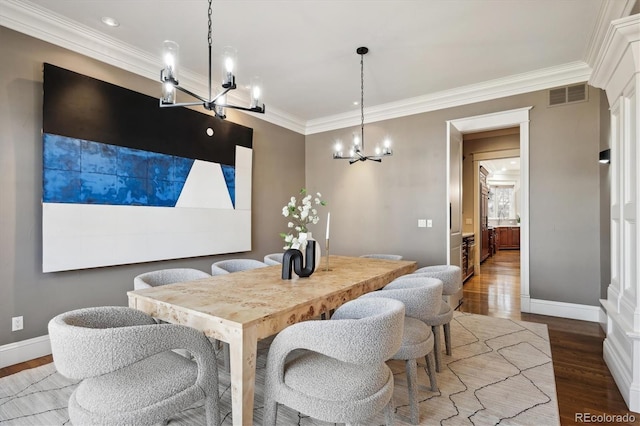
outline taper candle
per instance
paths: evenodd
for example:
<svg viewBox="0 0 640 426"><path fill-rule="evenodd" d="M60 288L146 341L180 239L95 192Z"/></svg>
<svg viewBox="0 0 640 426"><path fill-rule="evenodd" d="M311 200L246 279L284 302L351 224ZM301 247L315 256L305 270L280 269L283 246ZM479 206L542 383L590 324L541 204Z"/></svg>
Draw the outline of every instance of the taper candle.
<svg viewBox="0 0 640 426"><path fill-rule="evenodd" d="M327 217L326 234L326 239L329 240L330 224L330 213L329 211Z"/></svg>

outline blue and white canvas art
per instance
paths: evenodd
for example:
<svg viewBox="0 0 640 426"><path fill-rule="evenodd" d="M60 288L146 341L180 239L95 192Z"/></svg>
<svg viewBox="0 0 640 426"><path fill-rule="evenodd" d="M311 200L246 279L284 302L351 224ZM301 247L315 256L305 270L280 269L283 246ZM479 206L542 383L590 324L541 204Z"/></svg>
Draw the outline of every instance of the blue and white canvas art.
<svg viewBox="0 0 640 426"><path fill-rule="evenodd" d="M186 146L184 139L174 143L172 138L163 141L160 135L148 142L128 135L148 133L148 129L127 128L126 136L113 136L111 132L98 132L91 126L74 126L76 122L93 121L81 116L86 109L71 107L68 111L81 117L65 122L66 116L47 123L47 105L45 92L45 121L43 139L43 272L81 269L251 250L251 197L252 149L250 141L237 143L233 140L196 142ZM205 115L190 110L188 117ZM188 129L195 125L187 119ZM233 132L219 131L227 136Z"/></svg>

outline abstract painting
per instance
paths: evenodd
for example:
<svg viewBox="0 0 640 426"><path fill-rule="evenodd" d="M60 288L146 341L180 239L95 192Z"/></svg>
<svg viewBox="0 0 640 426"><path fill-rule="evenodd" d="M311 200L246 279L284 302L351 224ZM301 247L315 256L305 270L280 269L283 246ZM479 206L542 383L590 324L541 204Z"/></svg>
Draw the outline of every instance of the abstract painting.
<svg viewBox="0 0 640 426"><path fill-rule="evenodd" d="M50 65L45 63L43 130L43 272L70 270L235 252L251 251L251 202L252 130L199 112L182 108L172 110L160 109L156 99ZM207 130L213 130L214 138L207 135Z"/></svg>

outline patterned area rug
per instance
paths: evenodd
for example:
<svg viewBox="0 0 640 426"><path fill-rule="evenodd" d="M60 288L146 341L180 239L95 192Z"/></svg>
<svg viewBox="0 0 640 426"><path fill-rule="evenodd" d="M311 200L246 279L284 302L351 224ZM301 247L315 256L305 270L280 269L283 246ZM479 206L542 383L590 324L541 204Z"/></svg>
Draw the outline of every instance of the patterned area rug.
<svg viewBox="0 0 640 426"><path fill-rule="evenodd" d="M549 339L546 325L456 312L451 325L453 347L452 356L443 355L443 367L437 375L439 392L432 392L428 389L429 381L424 367L419 368L419 383L424 384L420 394L420 425L560 425ZM67 402L77 383L57 373L53 363L0 379L0 425L71 425L67 411ZM396 425L410 425L404 362L392 361L388 363L394 372L395 383ZM265 340L259 343L254 424L262 424L262 394L263 374L269 341ZM285 407L278 407L278 425L328 425ZM220 388L221 408L224 425L232 425L229 374L220 368ZM204 410L201 403L173 416L169 425L204 425ZM384 424L382 415L372 419L371 424Z"/></svg>

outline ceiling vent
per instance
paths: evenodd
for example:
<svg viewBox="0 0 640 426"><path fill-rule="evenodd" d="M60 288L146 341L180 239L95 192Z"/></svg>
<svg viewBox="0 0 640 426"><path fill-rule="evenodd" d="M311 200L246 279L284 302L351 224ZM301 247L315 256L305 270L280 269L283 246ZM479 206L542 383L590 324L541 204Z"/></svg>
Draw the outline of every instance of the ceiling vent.
<svg viewBox="0 0 640 426"><path fill-rule="evenodd" d="M551 89L549 91L549 106L554 106L573 103L586 101L588 92L586 83L581 83L583 84L574 85Z"/></svg>

